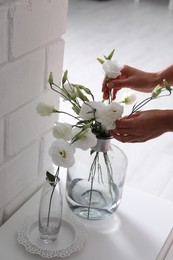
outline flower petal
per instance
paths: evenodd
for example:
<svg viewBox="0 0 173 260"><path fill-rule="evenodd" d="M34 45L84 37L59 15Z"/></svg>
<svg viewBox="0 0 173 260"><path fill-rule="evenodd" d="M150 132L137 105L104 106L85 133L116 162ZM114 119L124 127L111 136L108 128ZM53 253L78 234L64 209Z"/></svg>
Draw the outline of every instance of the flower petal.
<svg viewBox="0 0 173 260"><path fill-rule="evenodd" d="M120 75L121 75L121 72L122 66L119 64L114 60L107 60L103 63L102 67L103 65L103 69L105 73L108 78L115 78Z"/></svg>
<svg viewBox="0 0 173 260"><path fill-rule="evenodd" d="M55 106L48 105L42 102L41 102L37 105L36 109L38 113L42 116L49 116L54 112L57 110L53 107Z"/></svg>
<svg viewBox="0 0 173 260"><path fill-rule="evenodd" d="M70 124L66 123L56 122L52 130L53 136L57 139L63 139L67 141L69 141L71 139L72 135L72 126Z"/></svg>
<svg viewBox="0 0 173 260"><path fill-rule="evenodd" d="M136 100L136 94L134 92L131 92L124 94L122 98L122 102L128 105L129 105L133 104Z"/></svg>
<svg viewBox="0 0 173 260"><path fill-rule="evenodd" d="M59 139L52 143L52 144L49 150L49 155L51 156L52 160L55 165L60 166L67 168L71 167L74 163L75 162L74 155L75 149L67 142L61 139Z"/></svg>
<svg viewBox="0 0 173 260"><path fill-rule="evenodd" d="M92 133L90 128L86 129L85 131L81 132L81 129L76 127L76 128L73 129L73 133L74 137L77 136L76 140L73 144L73 145L75 148L79 148L83 150L86 150L96 145L97 141L97 140L96 136Z"/></svg>

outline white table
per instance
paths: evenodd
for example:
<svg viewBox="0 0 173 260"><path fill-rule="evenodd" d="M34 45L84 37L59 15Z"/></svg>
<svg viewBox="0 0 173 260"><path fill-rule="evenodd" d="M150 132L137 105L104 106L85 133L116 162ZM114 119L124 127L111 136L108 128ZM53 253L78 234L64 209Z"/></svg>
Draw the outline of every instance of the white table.
<svg viewBox="0 0 173 260"><path fill-rule="evenodd" d="M81 221L87 225L86 226L88 237L82 250L73 253L66 259L73 260L87 260L91 259L108 260L156 260L158 254L173 225L173 204L167 201L157 198L127 187L125 187L122 201L117 213L104 221L95 221L90 224L86 224L89 221ZM24 247L17 242L17 229L19 225L26 217L36 213L38 209L39 200L40 196L40 192L38 192L0 228L0 260L28 260L41 259L41 257L36 255L32 255L25 251ZM69 214L67 207L64 214Z"/></svg>

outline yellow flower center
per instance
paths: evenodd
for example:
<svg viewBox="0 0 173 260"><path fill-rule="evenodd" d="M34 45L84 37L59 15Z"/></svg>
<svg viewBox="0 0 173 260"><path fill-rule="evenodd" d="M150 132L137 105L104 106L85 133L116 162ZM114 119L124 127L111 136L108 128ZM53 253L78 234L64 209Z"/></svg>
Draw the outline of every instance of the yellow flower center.
<svg viewBox="0 0 173 260"><path fill-rule="evenodd" d="M59 154L63 157L61 158L66 158L66 153L63 149L63 151L60 151Z"/></svg>

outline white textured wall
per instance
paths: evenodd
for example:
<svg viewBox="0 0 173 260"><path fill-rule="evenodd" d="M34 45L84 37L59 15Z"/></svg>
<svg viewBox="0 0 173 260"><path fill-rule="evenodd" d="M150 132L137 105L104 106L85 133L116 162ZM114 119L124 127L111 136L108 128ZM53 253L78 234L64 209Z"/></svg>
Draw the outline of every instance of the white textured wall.
<svg viewBox="0 0 173 260"><path fill-rule="evenodd" d="M59 82L61 78L63 64L64 46L64 42L61 37L65 33L66 27L68 0L0 0L0 223L2 223L23 203L39 188L42 183L45 171L51 167L51 163L47 153L52 138L50 130L55 120L55 116L48 118L43 118L38 115L35 108L40 101L58 105L57 97L49 88L47 80L50 71L56 72L56 81Z"/></svg>

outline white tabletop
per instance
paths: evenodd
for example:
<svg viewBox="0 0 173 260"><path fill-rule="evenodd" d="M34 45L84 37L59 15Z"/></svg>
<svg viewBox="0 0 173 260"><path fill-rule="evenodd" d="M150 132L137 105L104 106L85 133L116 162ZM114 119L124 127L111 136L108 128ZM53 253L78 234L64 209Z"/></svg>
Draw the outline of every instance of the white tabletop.
<svg viewBox="0 0 173 260"><path fill-rule="evenodd" d="M86 260L91 259L108 260L156 260L157 256L173 225L173 203L169 202L133 189L125 187L121 204L116 214L108 218L104 221L96 221L92 222L79 220L85 224L88 237L83 248L80 251L72 253L68 258L70 260ZM17 230L20 223L22 223L26 216L31 216L38 212L38 207L40 195L40 192L38 192L0 228L0 260L28 260L41 259L41 256L33 255L25 251L25 248L17 243ZM69 214L69 210L66 208L63 215Z"/></svg>

